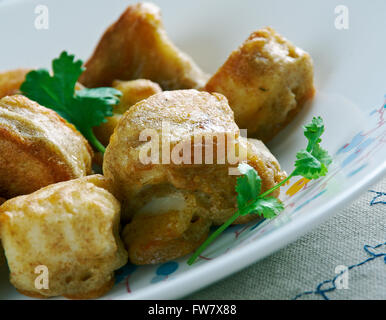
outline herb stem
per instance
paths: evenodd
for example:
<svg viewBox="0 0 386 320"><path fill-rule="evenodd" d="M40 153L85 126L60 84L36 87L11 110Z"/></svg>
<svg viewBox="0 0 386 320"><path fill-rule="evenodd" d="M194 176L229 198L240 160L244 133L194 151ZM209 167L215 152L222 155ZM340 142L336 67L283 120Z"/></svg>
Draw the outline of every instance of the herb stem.
<svg viewBox="0 0 386 320"><path fill-rule="evenodd" d="M230 217L227 221L218 228L217 227L216 231L211 234L204 242L195 252L189 259L187 263L188 265L192 265L195 261L200 255L209 245L211 243L226 229L240 216L240 212L238 210L234 215Z"/></svg>
<svg viewBox="0 0 386 320"><path fill-rule="evenodd" d="M187 263L188 265L192 265L195 261L200 255L209 245L211 243L226 229L240 216L240 211L238 211L232 216L205 240L203 243L194 253L189 259ZM273 192L273 191L277 189L284 184L289 180L295 175L295 169L289 176L276 185L270 189L261 194L258 198L262 198Z"/></svg>
<svg viewBox="0 0 386 320"><path fill-rule="evenodd" d="M91 143L95 148L103 154L105 153L105 148L101 143L95 136L91 128L87 131L86 137Z"/></svg>
<svg viewBox="0 0 386 320"><path fill-rule="evenodd" d="M295 169L289 176L276 185L270 189L266 191L260 195L259 194L259 198L262 198L266 196L274 191L283 185L292 178L295 174Z"/></svg>

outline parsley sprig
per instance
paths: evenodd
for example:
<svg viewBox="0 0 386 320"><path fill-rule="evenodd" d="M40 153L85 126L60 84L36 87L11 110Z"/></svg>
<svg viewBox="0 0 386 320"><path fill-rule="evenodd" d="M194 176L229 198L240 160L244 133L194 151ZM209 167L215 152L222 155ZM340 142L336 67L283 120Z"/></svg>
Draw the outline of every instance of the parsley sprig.
<svg viewBox="0 0 386 320"><path fill-rule="evenodd" d="M283 205L277 198L268 195L286 183L290 179L295 176L302 176L310 180L318 178L327 174L328 170L328 166L332 163L332 159L326 150L320 146L321 136L324 131L324 124L321 117L314 117L311 123L304 126L304 134L308 142L306 149L300 150L296 155L295 168L291 174L285 179L267 191L261 193L261 179L256 170L252 167L245 163L239 164L238 168L241 174L237 179L236 187L238 211L206 239L206 240L195 252L187 262L190 266L210 244L239 217L250 214L258 214L268 219L272 219L285 209Z"/></svg>
<svg viewBox="0 0 386 320"><path fill-rule="evenodd" d="M63 51L58 58L54 59L52 63L52 76L47 69L34 70L28 73L25 80L20 88L21 92L26 96L42 105L55 111L68 121L74 125L95 148L103 153L105 150L104 146L98 140L93 133L92 128L106 122L105 118L113 115L112 106L118 104L121 92L113 88L99 88L75 90L76 83L79 77L84 70L82 60L75 60L75 56Z"/></svg>

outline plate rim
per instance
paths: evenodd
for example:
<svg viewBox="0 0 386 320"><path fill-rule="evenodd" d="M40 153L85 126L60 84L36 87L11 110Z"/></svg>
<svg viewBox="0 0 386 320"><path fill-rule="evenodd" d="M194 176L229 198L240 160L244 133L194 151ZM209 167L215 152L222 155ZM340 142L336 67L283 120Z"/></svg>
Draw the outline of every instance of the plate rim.
<svg viewBox="0 0 386 320"><path fill-rule="evenodd" d="M151 300L170 299L178 299L210 285L235 273L253 264L274 253L295 241L318 226L325 221L338 213L340 209L347 206L369 187L386 176L386 159L376 165L378 167L370 171L358 182L340 193L329 201L318 207L274 230L257 241L252 241L244 246L230 252L221 255L194 268L186 270L175 277L159 283L151 284L130 293L118 291L114 293L114 297L102 297L99 299L120 300L136 300L147 299ZM12 6L19 5L24 2L32 2L29 0L5 0L0 2L0 9ZM271 244L268 246L264 245L267 243Z"/></svg>
<svg viewBox="0 0 386 320"><path fill-rule="evenodd" d="M377 168L369 172L362 180L329 201L315 209L314 211L292 220L280 228L274 230L259 241L253 241L238 249L219 256L191 270L187 270L164 282L153 284L130 293L120 294L118 292L116 297L112 297L113 300L138 300L147 299L152 300L167 299L178 299L210 285L257 262L290 244L315 228L342 209L354 201L357 196L364 192L364 190L379 181L386 176L386 158ZM264 247L265 242L270 243L270 246Z"/></svg>

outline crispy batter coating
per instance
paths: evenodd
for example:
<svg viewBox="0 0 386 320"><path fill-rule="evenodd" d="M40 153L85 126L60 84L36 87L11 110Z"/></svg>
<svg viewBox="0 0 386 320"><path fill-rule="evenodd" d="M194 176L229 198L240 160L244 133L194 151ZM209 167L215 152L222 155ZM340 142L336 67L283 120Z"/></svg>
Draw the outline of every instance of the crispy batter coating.
<svg viewBox="0 0 386 320"><path fill-rule="evenodd" d="M53 183L81 177L91 173L92 150L88 143L78 131L55 112L36 103L21 95L3 97L0 102L0 196L10 198L18 195L27 194Z"/></svg>
<svg viewBox="0 0 386 320"><path fill-rule="evenodd" d="M235 120L239 127L248 130L248 135L267 141L276 135L284 126L290 122L303 106L305 101L314 94L313 77L313 65L310 55L294 45L278 34L272 29L268 27L252 33L249 37L237 50L233 51L224 64L210 79L205 86L205 91L222 93L228 98L229 103L235 114Z"/></svg>
<svg viewBox="0 0 386 320"><path fill-rule="evenodd" d="M125 113L130 107L140 101L149 97L154 94L158 93L162 91L161 87L156 83L146 79L139 79L135 80L127 81L115 80L112 85L116 89L122 92L122 95L120 99L120 103L114 107L114 112L121 114Z"/></svg>
<svg viewBox="0 0 386 320"><path fill-rule="evenodd" d="M110 289L114 282L114 271L127 262L127 253L119 236L120 204L110 192L107 182L101 175L94 175L50 185L31 194L14 198L4 203L0 208L0 235L10 270L10 281L20 292L28 296L39 297L64 296L68 298L79 299L94 298L102 295ZM35 281L39 274L35 274L35 268L42 265L48 268L49 278L48 289L35 287Z"/></svg>
<svg viewBox="0 0 386 320"><path fill-rule="evenodd" d="M85 65L86 69L80 78L80 82L89 87L110 86L115 79L125 80L148 79L158 83L165 90L169 90L189 88L198 88L204 85L207 77L193 61L189 56L179 50L168 38L161 19L160 9L152 3L139 3L134 5L130 5L117 21L106 30L92 56Z"/></svg>
<svg viewBox="0 0 386 320"><path fill-rule="evenodd" d="M114 131L114 130L122 116L121 114L114 113L113 116L109 117L106 118L107 121L98 126L93 128L93 131L98 140L106 147L109 143L110 137Z"/></svg>
<svg viewBox="0 0 386 320"><path fill-rule="evenodd" d="M177 190L171 190L167 186L163 186L157 190L153 189L153 196L147 197L148 201L134 216L131 222L124 227L123 234L123 239L128 249L131 262L138 265L160 263L185 255L195 250L207 237L211 223L209 219L195 215L197 204L194 196L188 193Z"/></svg>
<svg viewBox="0 0 386 320"><path fill-rule="evenodd" d="M107 122L103 123L99 126L93 129L95 134L98 139L104 146L108 145L110 137L114 130L123 113L128 110L131 106L140 101L154 94L163 91L158 84L146 79L139 79L137 80L124 81L116 80L113 83L113 87L121 91L122 95L120 99L120 103L116 106L114 106L114 116L106 118Z"/></svg>
<svg viewBox="0 0 386 320"><path fill-rule="evenodd" d="M114 193L123 205L123 219L131 222L124 228L124 239L132 262L137 264L158 263L179 257L193 251L206 237L211 224L220 224L227 220L237 209L235 186L237 176L229 174L229 169L237 166L237 161L233 163L219 151L224 147L223 141L235 144L236 153L245 150L246 160L261 174L263 191L272 187L286 176L275 159L261 142L249 142L239 135L239 129L233 120L233 114L223 94L201 92L193 90L167 91L153 95L130 108L123 116L111 138L105 154L103 168L105 176L111 181ZM213 163L205 162L206 155L210 155L210 147L213 147ZM238 219L236 223L243 223L256 217L248 216ZM150 162L146 157L152 155L154 150L159 152ZM202 150L202 155L197 157L194 150ZM202 159L202 164L197 163L197 159ZM209 146L208 153L203 146ZM157 146L157 136L161 143ZM278 196L279 190L272 195ZM165 163L168 159L170 155L170 163Z"/></svg>
<svg viewBox="0 0 386 320"><path fill-rule="evenodd" d="M0 98L2 98L8 95L13 95L19 93L19 89L22 83L24 82L26 74L31 70L29 69L14 69L16 70L11 70L6 72L0 73Z"/></svg>

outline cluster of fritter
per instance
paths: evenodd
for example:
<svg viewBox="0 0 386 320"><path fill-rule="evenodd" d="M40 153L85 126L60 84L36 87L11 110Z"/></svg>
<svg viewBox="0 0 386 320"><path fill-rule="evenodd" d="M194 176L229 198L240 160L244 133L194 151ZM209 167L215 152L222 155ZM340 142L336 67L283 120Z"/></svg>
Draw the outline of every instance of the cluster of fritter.
<svg viewBox="0 0 386 320"><path fill-rule="evenodd" d="M232 174L240 161L244 161L256 169L262 180L262 191L269 189L286 177L278 162L261 141L268 141L295 116L307 99L313 95L313 70L311 57L269 28L253 32L241 46L234 51L214 75L210 77L200 70L190 57L176 48L166 35L158 7L141 3L128 7L118 20L106 30L78 82L87 87L111 86L123 92L120 104L114 107L114 115L93 131L107 148L104 157L95 154L81 134L55 112L21 95L18 90L28 70L17 70L0 74L0 205L0 236L10 271L11 282L21 293L35 297L64 296L70 298L95 298L107 292L114 284L114 271L130 261L135 264L154 264L177 258L192 252L207 238L210 226L222 224L237 210L236 191L236 175ZM36 286L36 267L43 265L49 270L49 289ZM242 160L232 161L219 151L231 142L238 155L245 154ZM92 161L103 165L103 175L93 174ZM147 130L159 138L157 143L142 134ZM235 223L244 223L258 216L250 215L238 219ZM239 129L247 129L252 138L243 137ZM212 150L212 160L206 161L206 150ZM150 149L150 161L144 161L143 156L149 156ZM280 195L277 189L272 196ZM163 161L165 154L170 161ZM205 146L205 152L197 154Z"/></svg>

